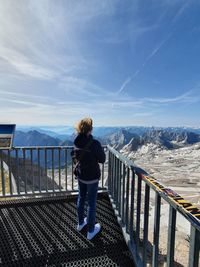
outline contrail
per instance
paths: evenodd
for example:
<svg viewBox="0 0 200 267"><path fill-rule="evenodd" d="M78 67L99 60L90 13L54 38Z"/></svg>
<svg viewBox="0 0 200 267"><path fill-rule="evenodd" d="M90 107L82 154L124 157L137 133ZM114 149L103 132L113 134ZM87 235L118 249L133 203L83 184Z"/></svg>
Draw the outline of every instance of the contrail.
<svg viewBox="0 0 200 267"><path fill-rule="evenodd" d="M170 32L166 38L156 47L153 50L146 58L143 63L141 67L135 71L135 72L132 76L128 77L122 85L120 89L119 89L117 93L119 94L120 93L126 88L127 84L128 84L135 79L142 70L146 65L159 51L163 46L171 37L173 33L173 32L174 31Z"/></svg>
<svg viewBox="0 0 200 267"><path fill-rule="evenodd" d="M123 91L127 84L130 82L139 74L140 70L139 68L137 71L136 69L136 71L132 76L128 77L122 85L118 92L118 94Z"/></svg>
<svg viewBox="0 0 200 267"><path fill-rule="evenodd" d="M135 72L132 76L128 77L117 92L118 95L120 93L126 88L127 84L128 84L135 79L142 70L146 65L159 51L163 46L171 37L174 31L175 30L171 31L163 41L150 53L144 61L141 67L137 70ZM185 10L188 5L187 1L177 12L173 19L172 18L171 24L174 24L182 14Z"/></svg>

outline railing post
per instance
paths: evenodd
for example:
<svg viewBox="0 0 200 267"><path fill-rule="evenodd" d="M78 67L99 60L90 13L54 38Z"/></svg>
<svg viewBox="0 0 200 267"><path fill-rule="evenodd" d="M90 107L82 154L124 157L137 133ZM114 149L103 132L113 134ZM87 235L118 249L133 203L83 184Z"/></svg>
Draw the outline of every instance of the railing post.
<svg viewBox="0 0 200 267"><path fill-rule="evenodd" d="M11 153L9 149L8 152L8 164L9 178L9 184L10 194L13 195L13 190L12 181L11 166Z"/></svg>
<svg viewBox="0 0 200 267"><path fill-rule="evenodd" d="M112 161L113 165L112 180L112 197L114 202L115 202L114 195L115 197L114 193L114 189L115 175L115 156L113 153L113 157Z"/></svg>
<svg viewBox="0 0 200 267"><path fill-rule="evenodd" d="M54 175L54 150L55 149L51 148L52 158L52 181L53 189L52 187L54 193L55 190L55 186Z"/></svg>
<svg viewBox="0 0 200 267"><path fill-rule="evenodd" d="M25 188L24 188L26 195L27 193L27 181L26 166L26 151L23 147L22 151L23 157L23 168L24 176L25 182L24 180L25 184Z"/></svg>
<svg viewBox="0 0 200 267"><path fill-rule="evenodd" d="M169 218L168 233L168 237L167 254L167 267L173 267L174 265L174 259L175 241L175 236L176 218L176 210L171 206L170 205Z"/></svg>
<svg viewBox="0 0 200 267"><path fill-rule="evenodd" d="M130 170L128 166L127 168L127 172L126 187L126 218L125 216L126 222L126 231L128 234L129 230L129 215L128 217L129 213L129 191L130 175Z"/></svg>
<svg viewBox="0 0 200 267"><path fill-rule="evenodd" d="M102 167L101 177L102 183L101 184L103 189L104 185L104 164L103 162Z"/></svg>
<svg viewBox="0 0 200 267"><path fill-rule="evenodd" d="M17 192L19 196L20 194L20 190L19 175L19 157L18 150L16 147L15 151L16 161L16 177L15 177L17 181L16 184L17 182Z"/></svg>
<svg viewBox="0 0 200 267"><path fill-rule="evenodd" d="M116 206L118 210L119 207L119 177L120 179L119 172L119 167L120 161L117 157L117 166L116 171L117 169L116 180L116 191L117 195L116 200Z"/></svg>
<svg viewBox="0 0 200 267"><path fill-rule="evenodd" d="M119 171L119 194L118 198L119 202L119 210L118 208L119 212L119 216L121 216L121 206L122 202L121 197L122 199L121 192L121 187L122 173L122 163L120 160L119 164L120 162Z"/></svg>
<svg viewBox="0 0 200 267"><path fill-rule="evenodd" d="M147 254L148 238L148 234L149 218L149 203L150 189L148 184L145 184L145 195L144 212L144 224L143 241L143 266L146 267L147 263Z"/></svg>
<svg viewBox="0 0 200 267"><path fill-rule="evenodd" d="M108 172L107 179L108 191L110 194L110 189L111 175L111 153L112 152L108 151Z"/></svg>
<svg viewBox="0 0 200 267"><path fill-rule="evenodd" d="M189 258L189 267L198 267L199 265L199 260L200 244L200 232L192 225L191 224L190 237L190 241Z"/></svg>
<svg viewBox="0 0 200 267"><path fill-rule="evenodd" d="M59 191L61 191L61 150L62 149L58 148L58 166L59 180Z"/></svg>
<svg viewBox="0 0 200 267"><path fill-rule="evenodd" d="M40 150L38 147L37 152L38 164L37 162L38 166L38 170L39 182L39 192L41 192L41 175L40 160Z"/></svg>
<svg viewBox="0 0 200 267"><path fill-rule="evenodd" d="M138 176L137 193L137 206L136 223L136 254L138 254L138 251L140 239L140 221L141 205L141 178L139 174Z"/></svg>
<svg viewBox="0 0 200 267"><path fill-rule="evenodd" d="M108 185L109 192L112 196L112 182L113 170L112 155L112 154L109 150L110 155L109 162L109 169L110 167L109 173L109 177L107 178L109 178L108 182L110 183L108 183L109 187Z"/></svg>
<svg viewBox="0 0 200 267"><path fill-rule="evenodd" d="M65 165L64 163L65 167L65 188L67 191L68 178L67 180L68 173L67 166L68 160L67 153L67 149L66 148L64 149L65 155L64 154L65 160Z"/></svg>
<svg viewBox="0 0 200 267"><path fill-rule="evenodd" d="M117 192L116 194L117 188L116 189L117 181L117 159L115 155L114 160L114 182L113 180L114 184L114 192L113 190L114 201L115 205L117 203L116 198L117 200Z"/></svg>
<svg viewBox="0 0 200 267"><path fill-rule="evenodd" d="M125 193L125 182L126 170L124 162L123 164L123 175L122 180L123 178L122 183L122 222L124 225L124 216L125 218L124 213L125 207L124 203Z"/></svg>
<svg viewBox="0 0 200 267"><path fill-rule="evenodd" d="M3 158L3 153L1 149L0 152L0 163L1 173L2 187L2 193L4 197L5 195L6 192L5 191L5 177L4 173Z"/></svg>
<svg viewBox="0 0 200 267"><path fill-rule="evenodd" d="M45 171L44 171L46 179L46 192L48 192L48 180L47 165L47 150L45 147L44 156L44 162L45 160L44 167Z"/></svg>
<svg viewBox="0 0 200 267"><path fill-rule="evenodd" d="M134 238L133 240L134 228L133 230L134 226L134 206L135 190L135 172L133 168L131 170L131 195L130 202L131 200L130 213L130 241L132 245Z"/></svg>
<svg viewBox="0 0 200 267"><path fill-rule="evenodd" d="M153 241L153 249L152 266L154 267L158 267L158 263L159 247L159 243L160 225L160 213L161 199L160 195L156 192L155 191L156 196L155 197L155 207L154 220L154 224Z"/></svg>
<svg viewBox="0 0 200 267"><path fill-rule="evenodd" d="M108 177L109 181L108 179L108 186L109 194L113 195L112 194L112 181L113 171L112 156L111 152L109 150L110 155L108 168L110 169L108 173L109 176Z"/></svg>
<svg viewBox="0 0 200 267"><path fill-rule="evenodd" d="M72 174L71 183L72 191L74 188L74 163L72 159L71 160L71 164L72 164L71 168Z"/></svg>

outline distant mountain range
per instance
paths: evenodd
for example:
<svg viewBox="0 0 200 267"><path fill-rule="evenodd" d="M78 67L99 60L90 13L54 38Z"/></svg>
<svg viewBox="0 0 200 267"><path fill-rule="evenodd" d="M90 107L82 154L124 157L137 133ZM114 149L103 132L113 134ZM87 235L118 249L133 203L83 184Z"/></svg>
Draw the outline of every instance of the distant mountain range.
<svg viewBox="0 0 200 267"><path fill-rule="evenodd" d="M137 127L135 133L133 127L129 127L125 128L110 128L105 131L104 135L102 129L98 132L102 134L98 138L103 145L109 144L116 149L128 155L130 153L137 150L142 147L146 145L154 145L156 149L173 149L200 142L200 134L182 129L178 128L174 129L173 128L157 129L153 128ZM43 132L41 132L34 130L29 131L16 131L14 139L14 146L73 146L74 135L68 136L69 139L62 140L55 136L55 137L49 135ZM47 152L47 163L50 168L51 166L51 159L52 155L50 149ZM40 150L41 160L41 166L44 166L44 150ZM55 166L59 165L58 158L58 150L55 150ZM64 166L65 162L65 157L63 153L61 153L61 165ZM33 153L33 162L37 162L37 155ZM69 165L71 161L70 151L68 151L68 155ZM23 157L22 151L19 151L19 157Z"/></svg>
<svg viewBox="0 0 200 267"><path fill-rule="evenodd" d="M70 140L66 140L64 141L56 137L53 137L47 134L34 130L26 132L19 131L16 131L14 139L14 146L52 146L69 145L73 145L73 142Z"/></svg>
<svg viewBox="0 0 200 267"><path fill-rule="evenodd" d="M125 130L131 133L137 134L140 135L144 134L146 132L154 130L165 130L171 132L183 132L185 131L200 134L200 127L193 127L195 128L189 127L155 127L137 126L115 127L104 126L100 127L94 127L93 130L93 135L100 138L113 134L121 130ZM37 131L59 139L64 141L68 139L72 141L73 139L74 131L74 127L70 126L33 126L35 127L29 126L17 126L17 131L28 132L36 130Z"/></svg>
<svg viewBox="0 0 200 267"><path fill-rule="evenodd" d="M140 147L143 145L148 144L156 144L156 145L164 148L171 149L176 148L195 143L200 142L200 134L195 133L182 130L183 131L172 131L172 129L168 130L170 129L160 130L150 129L142 134L135 134L123 129L121 129L115 133L107 136L104 138L104 142L111 145L112 146L119 150L126 146L129 151L135 151Z"/></svg>
<svg viewBox="0 0 200 267"><path fill-rule="evenodd" d="M29 146L72 146L73 142L70 140L64 140L66 141L60 140L60 139L35 130L33 130L26 132L20 131L16 131L14 138L14 146L26 147ZM44 150L40 150L40 162L41 166L45 166L45 157ZM50 150L48 150L47 153L47 167L51 167L52 162L51 164L52 155ZM58 152L57 148L54 152L54 160L55 166L58 166L59 162L58 161ZM62 151L60 161L61 159L61 166L64 166L65 162L65 158L64 151L63 153ZM37 158L37 153L33 153L33 162L37 164L38 156ZM70 151L68 151L68 161L69 165L71 163L70 156ZM23 157L22 151L19 151L19 157ZM27 150L26 156L30 159L30 155Z"/></svg>
<svg viewBox="0 0 200 267"><path fill-rule="evenodd" d="M100 127L94 128L93 135L97 138L104 144L109 144L117 149L120 149L124 146L128 144L132 150L137 150L138 147L148 143L152 143L170 149L177 148L177 147L198 142L200 142L200 129L182 128L168 128L142 127L136 126L138 127L132 126L134 127ZM60 134L56 134L55 132L45 130L39 131L35 130L26 131L18 130L16 131L14 141L14 146L48 146L73 145L74 134L66 134L65 138L58 138Z"/></svg>

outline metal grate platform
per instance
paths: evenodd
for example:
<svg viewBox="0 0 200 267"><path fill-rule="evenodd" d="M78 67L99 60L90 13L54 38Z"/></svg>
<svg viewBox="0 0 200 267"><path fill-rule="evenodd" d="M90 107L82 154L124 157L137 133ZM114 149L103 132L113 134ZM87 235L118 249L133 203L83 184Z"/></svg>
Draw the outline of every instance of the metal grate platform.
<svg viewBox="0 0 200 267"><path fill-rule="evenodd" d="M134 265L131 255L125 242L119 225L113 211L108 195L105 193L98 194L97 207L97 221L102 225L102 231L91 241L86 239L87 228L83 229L80 233L76 231L77 218L76 217L76 204L77 196L57 197L53 197L44 199L20 200L15 200L4 202L0 202L0 266L71 266L69 267L77 266L94 267L103 266L120 266L128 267Z"/></svg>

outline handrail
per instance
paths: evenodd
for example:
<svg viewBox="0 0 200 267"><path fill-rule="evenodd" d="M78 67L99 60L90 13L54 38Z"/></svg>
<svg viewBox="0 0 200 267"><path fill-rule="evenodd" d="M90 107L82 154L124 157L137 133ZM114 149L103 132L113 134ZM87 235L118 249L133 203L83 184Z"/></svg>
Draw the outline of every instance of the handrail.
<svg viewBox="0 0 200 267"><path fill-rule="evenodd" d="M190 223L194 225L200 232L200 209L194 206L193 204L186 200L177 193L169 188L165 186L152 176L150 175L145 171L136 165L130 160L113 148L109 146L108 147L109 151L110 151L116 155L116 157L120 159L125 165L134 170L135 174L137 174L143 180L153 189L167 202L175 208L177 208L180 213L190 221ZM184 207L186 206L187 208Z"/></svg>
<svg viewBox="0 0 200 267"><path fill-rule="evenodd" d="M176 216L177 211L187 219L191 226L190 239L189 267L198 267L199 260L200 238L200 210L191 203L185 200L177 193L163 185L145 171L136 165L129 159L128 159L113 148L108 145L109 157L108 190L113 203L113 207L123 230L123 232L133 256L137 266L147 266L147 249L149 221L149 205L150 187L155 193L155 203L154 226L154 236L152 258L152 266L158 266L159 243L160 223L160 215L161 199L164 199L170 206L169 216L168 239L168 243L167 266L173 266L174 262L175 240ZM142 182L145 182L144 205L144 231L142 257L139 253L141 214L141 202ZM137 181L137 191L135 185Z"/></svg>
<svg viewBox="0 0 200 267"><path fill-rule="evenodd" d="M71 153L73 146L17 146L10 149L0 149L0 198L15 197L20 197L24 196L27 197L51 195L68 194L78 192L78 185L74 175L74 168ZM99 185L99 190L106 190L105 183L105 167L102 163L101 168L102 176ZM104 147L105 151L106 147Z"/></svg>
<svg viewBox="0 0 200 267"><path fill-rule="evenodd" d="M33 146L16 146L11 148L11 150L14 149L57 149L59 148L64 149L68 148L66 149L73 149L73 146L39 146L35 145Z"/></svg>
<svg viewBox="0 0 200 267"><path fill-rule="evenodd" d="M161 200L163 199L170 205L169 217L168 240L167 267L172 267L174 263L176 217L178 212L186 218L191 225L190 240L189 267L198 267L199 261L200 237L200 210L189 202L185 200L175 192L167 188L130 160L110 146L103 146L108 153L108 163L102 166L102 175L99 189L108 190L109 194L115 213L122 228L124 236L131 251L137 266L147 266L147 251L149 220L149 210L150 188L155 192L154 235L152 255L152 267L158 267L160 219ZM72 146L29 146L25 147L13 147L11 150L7 149L0 150L0 192L2 188L0 198L11 197L27 197L66 194L77 192L77 184L74 178L73 171L73 164L70 153ZM144 232L142 244L142 257L140 249L141 245L140 231L141 225L142 183L145 183L144 202L144 215L143 213ZM105 176L108 166L108 171L107 184ZM8 192L6 192L6 183L7 181Z"/></svg>

